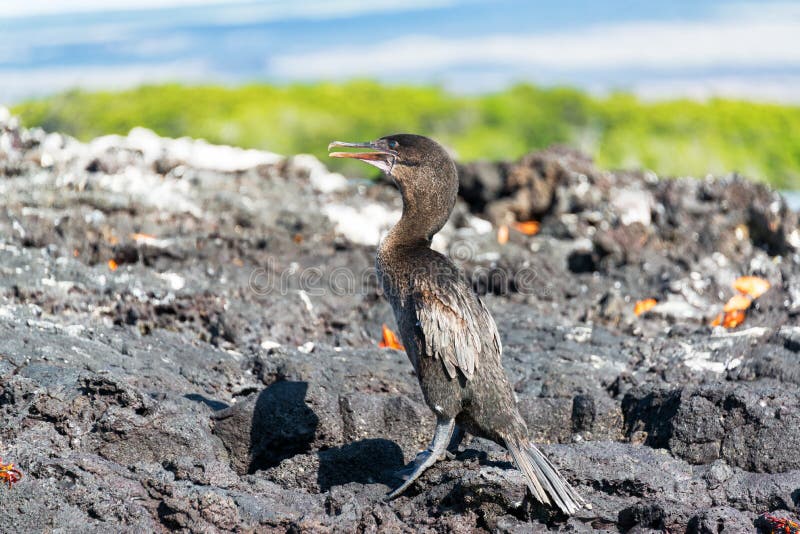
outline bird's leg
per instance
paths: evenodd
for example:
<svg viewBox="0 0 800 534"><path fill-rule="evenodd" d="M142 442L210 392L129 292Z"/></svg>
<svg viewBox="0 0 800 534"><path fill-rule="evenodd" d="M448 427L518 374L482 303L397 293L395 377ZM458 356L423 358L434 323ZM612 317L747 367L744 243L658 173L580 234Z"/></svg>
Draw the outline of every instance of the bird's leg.
<svg viewBox="0 0 800 534"><path fill-rule="evenodd" d="M437 419L437 423L433 439L426 450L418 454L409 467L413 470L404 483L387 495L387 499L392 499L398 496L404 491L429 467L435 463L446 450L454 431L455 423L455 419Z"/></svg>
<svg viewBox="0 0 800 534"><path fill-rule="evenodd" d="M437 425L434 436L431 442L425 450L418 452L414 460L396 472L397 476L405 481L411 477L418 470L419 466L427 461L437 449L441 449L438 456L434 456L428 467L440 458L444 458L447 453L447 447L440 447L437 443L437 437L440 431L446 430L448 422L446 419L437 419ZM447 444L454 441L449 438L443 438ZM457 428L454 424L453 428Z"/></svg>
<svg viewBox="0 0 800 534"><path fill-rule="evenodd" d="M459 425L455 425L454 431L448 445L446 450L446 454L448 459L453 459L458 450L458 448L463 440L465 433L463 427Z"/></svg>

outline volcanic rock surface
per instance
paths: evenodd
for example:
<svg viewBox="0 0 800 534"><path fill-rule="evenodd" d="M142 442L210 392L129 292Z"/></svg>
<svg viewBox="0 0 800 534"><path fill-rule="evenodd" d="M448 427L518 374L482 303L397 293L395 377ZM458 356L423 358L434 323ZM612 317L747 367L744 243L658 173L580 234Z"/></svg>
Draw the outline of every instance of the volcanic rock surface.
<svg viewBox="0 0 800 534"><path fill-rule="evenodd" d="M800 263L797 218L777 193L739 177L662 179L649 172L598 170L586 156L558 148L528 155L518 162L462 165L462 200L434 246L449 253L464 269L496 318L504 345L504 362L532 436L592 506L569 518L534 502L503 449L478 438L466 439L453 459L441 460L401 497L389 503L382 498L398 481L392 474L426 445L434 425L404 353L377 347L382 323L393 324L390 308L380 296L372 267L375 242L400 214L400 197L391 185L349 181L307 155L288 158L191 141L162 139L144 129L83 144L59 134L25 129L6 115L0 127L0 456L25 474L13 487L0 486L0 531L459 532L627 531L750 532L759 513L796 517L800 509ZM741 274L766 278L772 288L753 302L742 325L729 329L708 326L734 292L731 283ZM496 227L530 218L542 222L537 236L511 230L507 244L497 243ZM637 317L633 312L635 301L653 297L659 304Z"/></svg>

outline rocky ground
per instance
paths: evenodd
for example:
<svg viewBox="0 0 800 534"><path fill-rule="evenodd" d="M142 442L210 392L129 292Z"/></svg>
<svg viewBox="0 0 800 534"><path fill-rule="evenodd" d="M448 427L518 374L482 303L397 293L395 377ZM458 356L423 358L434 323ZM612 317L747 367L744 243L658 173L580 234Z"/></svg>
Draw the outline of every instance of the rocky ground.
<svg viewBox="0 0 800 534"><path fill-rule="evenodd" d="M462 166L462 201L435 245L458 260L494 314L505 345L504 362L533 437L592 506L568 519L534 502L503 449L479 439L467 439L454 458L440 462L398 500L382 501L398 469L426 444L434 425L403 352L377 348L383 322L393 326L391 311L379 295L372 268L375 243L399 215L399 196L390 184L347 181L307 155L288 158L185 140L165 140L143 130L82 144L58 134L23 128L0 110L0 457L25 475L14 487L0 486L0 532L236 531L247 532L496 532L586 531L753 532L755 519L764 512L795 519L800 511L800 264L797 216L775 192L736 176L700 179L661 179L650 172L602 172L581 154L558 149L531 154L518 162ZM743 324L734 328L708 326L734 292L731 285L741 274L763 277L772 287L752 303ZM506 244L498 243L497 228L525 219L542 222L537 236L510 229ZM634 302L650 297L658 304L636 316Z"/></svg>

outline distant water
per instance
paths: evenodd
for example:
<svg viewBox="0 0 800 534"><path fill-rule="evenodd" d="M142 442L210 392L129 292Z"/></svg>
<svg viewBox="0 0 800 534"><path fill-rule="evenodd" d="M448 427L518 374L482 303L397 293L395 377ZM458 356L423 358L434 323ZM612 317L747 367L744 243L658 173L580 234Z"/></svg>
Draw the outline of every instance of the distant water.
<svg viewBox="0 0 800 534"><path fill-rule="evenodd" d="M232 83L255 81L334 80L365 76L389 82L436 83L458 92L478 92L499 89L517 81L572 85L599 93L620 87L647 97L730 95L785 101L800 101L800 2L728 2L724 0L653 2L575 0L549 3L520 0L378 0L242 1L194 0L36 1L0 0L0 104L74 87L116 88L161 81Z"/></svg>
<svg viewBox="0 0 800 534"><path fill-rule="evenodd" d="M787 203L790 208L795 211L800 211L800 191L782 191L781 193L785 198Z"/></svg>

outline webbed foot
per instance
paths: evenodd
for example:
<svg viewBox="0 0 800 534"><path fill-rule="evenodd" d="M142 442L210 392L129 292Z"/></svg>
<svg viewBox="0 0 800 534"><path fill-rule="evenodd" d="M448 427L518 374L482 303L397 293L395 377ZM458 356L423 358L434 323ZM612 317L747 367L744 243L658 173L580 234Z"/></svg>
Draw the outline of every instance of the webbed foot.
<svg viewBox="0 0 800 534"><path fill-rule="evenodd" d="M425 470L436 462L446 451L455 427L455 423L454 419L446 420L439 419L437 424L433 439L428 448L417 455L414 461L397 473L406 480L397 488L387 495L387 500L393 499L399 495L404 491L418 478L423 474Z"/></svg>

